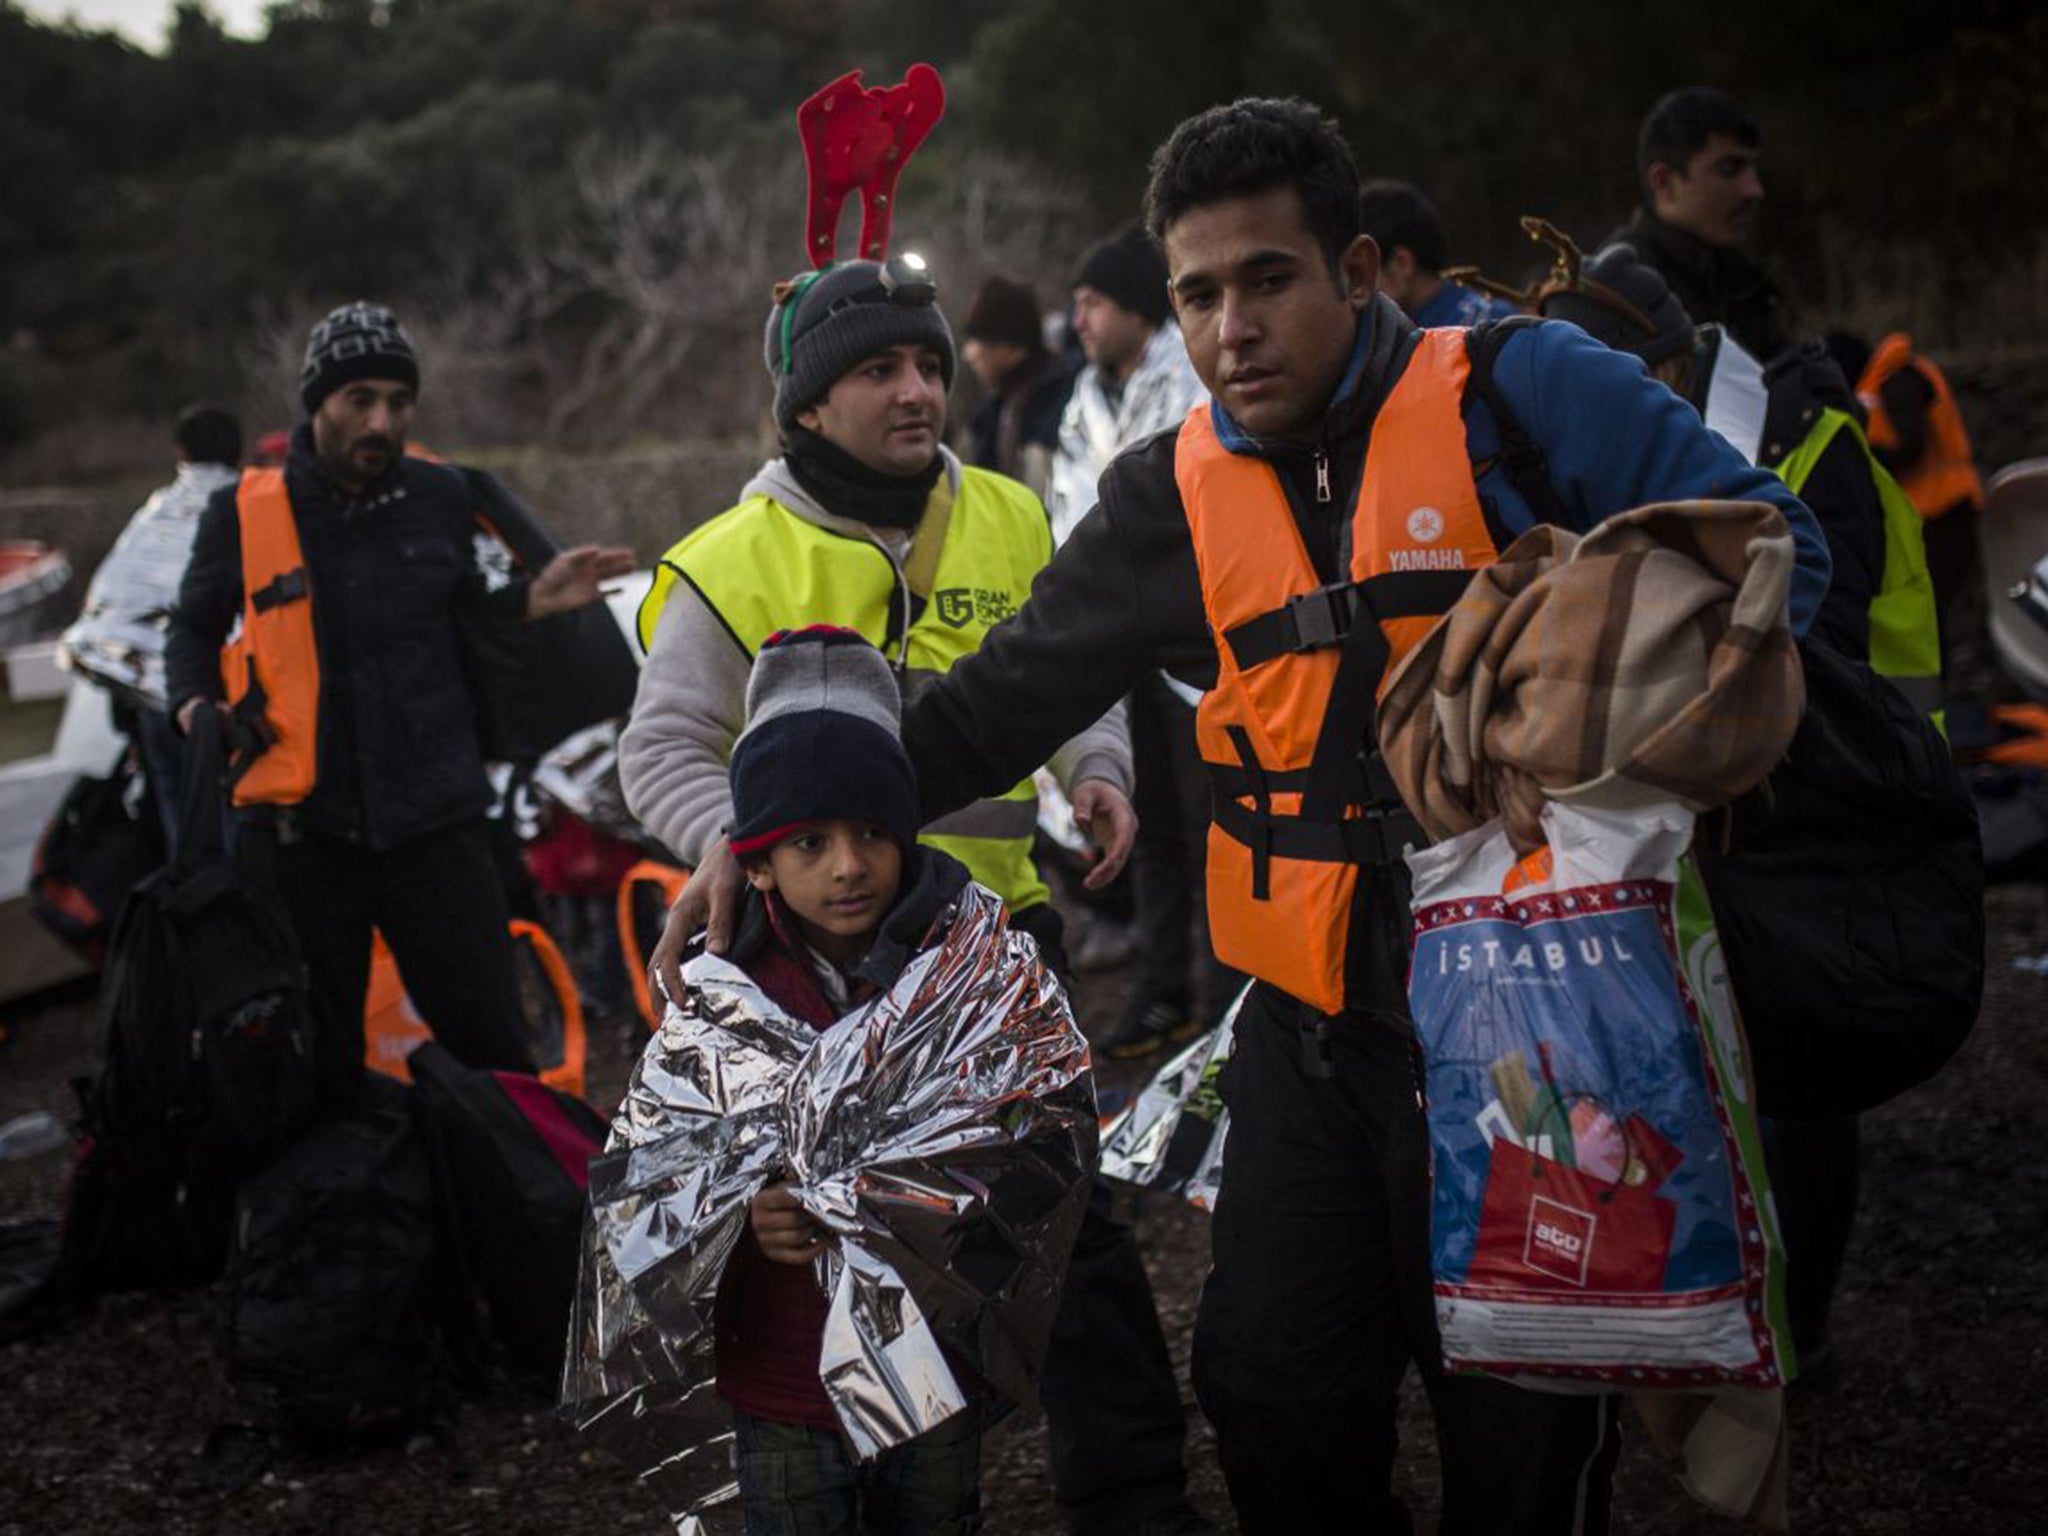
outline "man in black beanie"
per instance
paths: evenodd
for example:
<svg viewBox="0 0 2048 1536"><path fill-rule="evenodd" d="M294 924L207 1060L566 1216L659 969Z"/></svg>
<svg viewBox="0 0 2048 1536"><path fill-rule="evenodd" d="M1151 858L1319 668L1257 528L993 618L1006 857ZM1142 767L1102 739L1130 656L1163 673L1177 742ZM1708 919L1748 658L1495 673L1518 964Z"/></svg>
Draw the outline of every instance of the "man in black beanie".
<svg viewBox="0 0 2048 1536"><path fill-rule="evenodd" d="M1044 507L1024 485L961 462L941 445L956 351L930 275L914 257L842 263L779 285L765 328L764 351L783 451L745 485L737 505L686 536L663 556L638 621L647 660L619 754L622 788L637 820L696 870L692 891L738 882L726 848L734 813L728 766L745 721L752 660L774 632L816 623L857 630L886 657L906 698L942 676L1020 605L1053 549ZM1084 1222L1070 1267L1042 1390L1052 1427L1054 1484L1070 1529L1082 1535L1203 1529L1184 1501L1183 1414L1136 1242L1099 1193ZM920 840L951 855L1009 905L1013 926L1033 936L1056 971L1062 966L1061 923L1030 857L1038 803L1029 777L924 828ZM1110 848L1097 873L1112 876L1130 846L1129 747L1117 710L1056 751L1052 763L1084 826L1092 825ZM653 963L671 997L690 925L672 917Z"/></svg>
<svg viewBox="0 0 2048 1536"><path fill-rule="evenodd" d="M311 331L299 382L307 420L294 431L283 467L250 470L214 494L200 518L166 644L167 695L182 733L203 710L231 700L239 856L289 913L309 973L316 1101L327 1110L345 1109L360 1089L364 1070L363 1014L374 927L390 945L411 999L451 1053L472 1066L531 1071L502 891L483 814L491 802L461 632L472 624L537 620L596 600L602 582L631 568L630 551L583 547L560 552L537 574L493 586L476 562L472 488L460 470L404 453L421 374L412 342L388 307L360 300L334 309Z"/></svg>
<svg viewBox="0 0 2048 1536"><path fill-rule="evenodd" d="M963 328L962 356L986 393L969 422L970 462L1024 482L1041 500L1047 495L1062 413L1073 386L1074 374L1066 359L1047 348L1037 298L1030 287L997 275L986 280L969 310Z"/></svg>

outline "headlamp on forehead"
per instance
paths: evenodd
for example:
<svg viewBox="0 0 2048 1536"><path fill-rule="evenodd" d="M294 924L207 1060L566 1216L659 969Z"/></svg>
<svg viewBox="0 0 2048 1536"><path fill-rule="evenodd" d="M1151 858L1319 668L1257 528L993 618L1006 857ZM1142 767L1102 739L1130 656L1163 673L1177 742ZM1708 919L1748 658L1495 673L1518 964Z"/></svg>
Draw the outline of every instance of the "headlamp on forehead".
<svg viewBox="0 0 2048 1536"><path fill-rule="evenodd" d="M881 268L881 283L890 303L911 305L930 305L936 302L936 283L924 258L915 252L905 252L888 258Z"/></svg>

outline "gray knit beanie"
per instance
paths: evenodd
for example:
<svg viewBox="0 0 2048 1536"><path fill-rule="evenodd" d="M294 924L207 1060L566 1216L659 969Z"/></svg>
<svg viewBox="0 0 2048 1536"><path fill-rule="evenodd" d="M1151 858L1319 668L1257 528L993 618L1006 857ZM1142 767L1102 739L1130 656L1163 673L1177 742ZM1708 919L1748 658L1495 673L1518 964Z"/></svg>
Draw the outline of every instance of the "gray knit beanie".
<svg viewBox="0 0 2048 1536"><path fill-rule="evenodd" d="M363 379L393 380L417 391L419 386L418 360L411 339L388 306L359 299L335 308L314 327L310 334L300 376L300 400L309 415L316 413L324 398L345 383Z"/></svg>
<svg viewBox="0 0 2048 1536"><path fill-rule="evenodd" d="M771 634L755 657L747 689L747 723L736 743L728 766L734 816L727 840L736 857L765 851L798 827L828 818L872 822L885 828L906 852L915 844L920 823L915 775L900 739L900 695L895 676L880 652L857 632L828 625Z"/></svg>
<svg viewBox="0 0 2048 1536"><path fill-rule="evenodd" d="M852 261L825 269L789 298L771 307L764 335L764 360L775 385L774 416L784 432L795 426L798 414L818 402L838 379L865 358L885 348L903 344L928 345L939 353L942 377L949 389L957 366L954 338L943 314L930 296L910 301L892 297L878 262Z"/></svg>

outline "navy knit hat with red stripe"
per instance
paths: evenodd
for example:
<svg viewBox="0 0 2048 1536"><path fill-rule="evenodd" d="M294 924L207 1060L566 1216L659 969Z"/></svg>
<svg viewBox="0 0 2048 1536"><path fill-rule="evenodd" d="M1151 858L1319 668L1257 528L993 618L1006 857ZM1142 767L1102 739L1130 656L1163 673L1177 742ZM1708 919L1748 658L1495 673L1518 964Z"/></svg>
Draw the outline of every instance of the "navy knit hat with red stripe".
<svg viewBox="0 0 2048 1536"><path fill-rule="evenodd" d="M747 724L735 746L729 769L734 817L727 839L734 855L761 854L808 823L830 819L872 822L886 829L907 854L913 847L920 823L915 775L900 739L900 694L894 675L878 650L852 629L816 626L770 635L755 659L747 688Z"/></svg>

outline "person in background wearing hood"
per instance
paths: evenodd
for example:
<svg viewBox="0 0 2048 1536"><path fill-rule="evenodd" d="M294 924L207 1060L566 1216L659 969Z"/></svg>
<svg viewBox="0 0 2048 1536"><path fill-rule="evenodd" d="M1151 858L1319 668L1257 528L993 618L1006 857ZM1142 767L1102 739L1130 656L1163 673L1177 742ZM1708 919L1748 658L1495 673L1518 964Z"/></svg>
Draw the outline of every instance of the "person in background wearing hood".
<svg viewBox="0 0 2048 1536"><path fill-rule="evenodd" d="M388 307L359 300L333 310L310 334L298 391L308 419L293 432L282 469L254 469L215 493L201 517L170 628L166 659L168 695L182 733L201 709L232 707L238 852L253 878L274 891L288 914L309 972L315 1101L323 1111L347 1110L362 1088L372 928L388 942L408 993L443 1044L466 1065L531 1072L504 891L493 861L485 813L492 802L461 643L464 625L500 618L530 622L598 600L602 582L632 569L631 551L584 546L560 552L534 577L515 576L494 588L478 565L471 491L460 470L404 453L421 374L412 341Z"/></svg>
<svg viewBox="0 0 2048 1536"><path fill-rule="evenodd" d="M1759 173L1761 133L1755 121L1731 96L1710 87L1692 87L1667 93L1651 109L1640 127L1636 162L1643 203L1604 243L1627 243L1661 275L1695 322L1721 324L1754 358L1769 362L1791 347L1795 340L1782 294L1767 273L1746 253L1755 236L1765 191Z"/></svg>
<svg viewBox="0 0 2048 1536"><path fill-rule="evenodd" d="M653 975L668 997L680 995L680 959L693 932L686 896L733 872L727 844L735 813L727 769L744 726L748 676L766 640L777 632L821 623L854 630L880 649L907 701L932 687L1019 607L1053 552L1046 512L1027 487L985 469L964 466L943 444L956 349L930 274L914 255L846 262L777 285L763 346L783 452L756 472L736 505L688 534L662 557L638 620L647 659L620 747L619 772L630 811L654 836L697 870L652 956ZM1206 1529L1184 1500L1183 1410L1136 1240L1097 1186L1071 1259L1041 1387L1053 1442L1053 1482L1069 1530L1079 1536ZM1032 935L1056 974L1064 969L1061 920L1031 859L1038 804L1031 773L1049 758L1083 825L1111 850L1090 881L1107 882L1129 852L1129 740L1112 698L1006 782L921 829L920 842L951 856L1007 904L1013 928Z"/></svg>
<svg viewBox="0 0 2048 1536"><path fill-rule="evenodd" d="M1022 482L1042 501L1048 493L1062 415L1073 386L1073 371L1046 344L1037 298L1029 287L998 275L988 278L978 293L964 323L961 354L986 393L969 424L971 463Z"/></svg>
<svg viewBox="0 0 2048 1536"><path fill-rule="evenodd" d="M1448 231L1440 211L1415 187L1402 181L1382 179L1368 182L1361 190L1361 218L1364 230L1381 249L1380 290L1392 298L1419 327L1470 326L1482 320L1504 318L1518 312L1513 304L1443 276L1451 261Z"/></svg>

